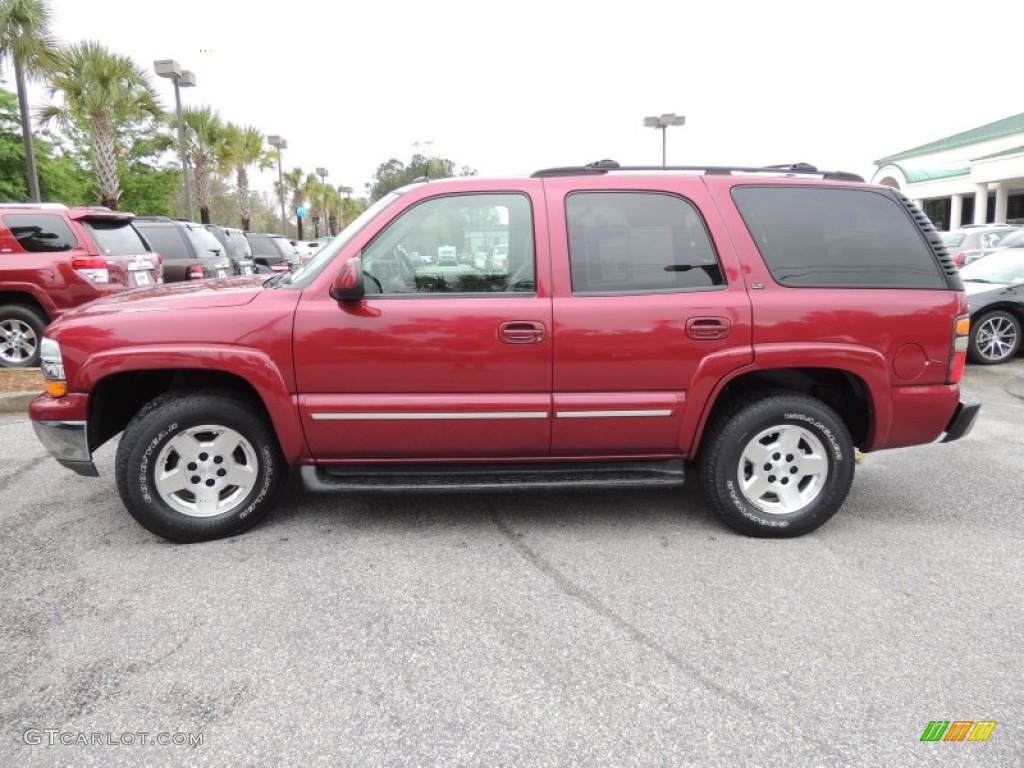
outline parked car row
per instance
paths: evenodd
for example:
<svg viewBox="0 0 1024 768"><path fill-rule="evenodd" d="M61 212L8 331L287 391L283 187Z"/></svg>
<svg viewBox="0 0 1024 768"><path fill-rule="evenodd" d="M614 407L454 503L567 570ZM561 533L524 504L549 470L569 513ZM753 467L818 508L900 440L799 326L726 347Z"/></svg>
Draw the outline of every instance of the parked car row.
<svg viewBox="0 0 1024 768"><path fill-rule="evenodd" d="M0 203L0 367L38 366L43 329L66 310L126 289L152 286L157 283L187 281L231 276L287 272L300 264L299 256L287 238L277 235L245 232L241 229L183 221L164 216L136 216L98 206L70 207L55 203Z"/></svg>
<svg viewBox="0 0 1024 768"><path fill-rule="evenodd" d="M957 267L963 267L983 257L1004 246L1003 242L1006 238L1024 232L1020 228L1006 224L992 224L990 225L966 225L957 230L940 233L944 243L952 256Z"/></svg>

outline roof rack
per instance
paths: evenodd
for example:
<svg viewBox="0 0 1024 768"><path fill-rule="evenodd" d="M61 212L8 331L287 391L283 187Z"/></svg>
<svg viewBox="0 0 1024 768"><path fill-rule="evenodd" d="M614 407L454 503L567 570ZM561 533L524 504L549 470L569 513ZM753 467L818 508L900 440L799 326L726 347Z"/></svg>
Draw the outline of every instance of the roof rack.
<svg viewBox="0 0 1024 768"><path fill-rule="evenodd" d="M170 217L163 215L140 215L135 217L136 221L174 221Z"/></svg>
<svg viewBox="0 0 1024 768"><path fill-rule="evenodd" d="M824 179L863 182L864 178L857 174L841 171L823 171L808 163L796 163L779 165L757 166L623 166L613 160L606 159L593 162L583 166L572 166L551 168L539 170L531 174L531 178L544 178L549 177L605 174L609 171L700 171L710 175L730 175L734 173L754 173L788 175L815 175Z"/></svg>

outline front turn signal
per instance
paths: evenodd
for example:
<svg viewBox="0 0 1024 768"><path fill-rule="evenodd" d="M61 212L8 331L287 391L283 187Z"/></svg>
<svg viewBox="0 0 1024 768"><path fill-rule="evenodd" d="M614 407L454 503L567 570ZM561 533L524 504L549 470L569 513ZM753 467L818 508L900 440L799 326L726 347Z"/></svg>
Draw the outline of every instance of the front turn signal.
<svg viewBox="0 0 1024 768"><path fill-rule="evenodd" d="M68 387L66 381L45 381L44 384L45 390L48 395L55 398L64 397L68 392Z"/></svg>

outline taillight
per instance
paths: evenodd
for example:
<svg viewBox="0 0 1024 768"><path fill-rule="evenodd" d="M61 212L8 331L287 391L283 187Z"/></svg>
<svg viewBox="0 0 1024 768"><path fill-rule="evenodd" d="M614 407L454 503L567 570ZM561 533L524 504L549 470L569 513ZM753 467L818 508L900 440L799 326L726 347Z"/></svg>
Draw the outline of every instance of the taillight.
<svg viewBox="0 0 1024 768"><path fill-rule="evenodd" d="M290 264L286 261L280 261L282 262L277 262L271 265L272 271L281 273L290 271Z"/></svg>
<svg viewBox="0 0 1024 768"><path fill-rule="evenodd" d="M105 284L110 282L109 268L106 260L101 257L81 257L72 259L71 265L74 270L81 275L92 282Z"/></svg>
<svg viewBox="0 0 1024 768"><path fill-rule="evenodd" d="M188 275L188 279L204 279L204 270L202 265L197 264L189 266Z"/></svg>
<svg viewBox="0 0 1024 768"><path fill-rule="evenodd" d="M958 267L964 266L966 258L965 253L961 251L956 254L954 258L955 265Z"/></svg>
<svg viewBox="0 0 1024 768"><path fill-rule="evenodd" d="M948 384L956 384L960 382L964 370L969 340L970 324L970 316L962 315L956 318L954 325L954 335L947 381Z"/></svg>

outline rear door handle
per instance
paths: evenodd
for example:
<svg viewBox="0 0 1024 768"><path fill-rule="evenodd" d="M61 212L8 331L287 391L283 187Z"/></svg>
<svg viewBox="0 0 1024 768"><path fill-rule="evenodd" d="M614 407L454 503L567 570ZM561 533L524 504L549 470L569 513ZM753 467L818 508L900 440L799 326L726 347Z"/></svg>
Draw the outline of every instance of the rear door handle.
<svg viewBox="0 0 1024 768"><path fill-rule="evenodd" d="M696 340L708 340L725 338L731 330L731 323L727 318L717 317L694 317L687 320L686 325L686 333L689 338Z"/></svg>
<svg viewBox="0 0 1024 768"><path fill-rule="evenodd" d="M502 323L499 327L499 338L503 343L512 344L522 344L541 343L544 339L546 329L542 323L531 321L511 321Z"/></svg>

